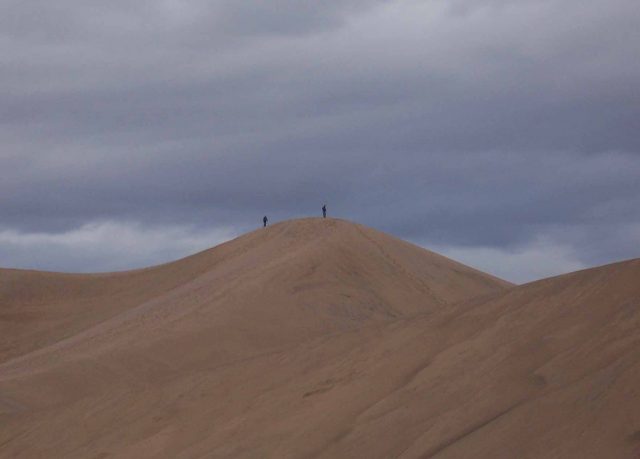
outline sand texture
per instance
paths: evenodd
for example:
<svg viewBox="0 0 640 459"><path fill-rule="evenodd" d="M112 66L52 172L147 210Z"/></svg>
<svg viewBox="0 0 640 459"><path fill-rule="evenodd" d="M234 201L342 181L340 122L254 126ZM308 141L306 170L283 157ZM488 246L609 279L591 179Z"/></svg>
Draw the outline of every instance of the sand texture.
<svg viewBox="0 0 640 459"><path fill-rule="evenodd" d="M380 232L340 219L302 219L277 224L173 263L131 272L86 275L0 269L0 457L26 458L228 458L432 458L591 458L640 457L640 260L633 260L516 286Z"/></svg>

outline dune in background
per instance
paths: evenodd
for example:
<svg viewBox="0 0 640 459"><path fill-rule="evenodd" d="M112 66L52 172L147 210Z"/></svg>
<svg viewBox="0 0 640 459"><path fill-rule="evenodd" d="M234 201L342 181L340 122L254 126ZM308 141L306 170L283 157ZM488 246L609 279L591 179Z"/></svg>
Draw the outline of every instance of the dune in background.
<svg viewBox="0 0 640 459"><path fill-rule="evenodd" d="M336 219L306 219L279 223L184 259L149 269L110 274L82 275L0 269L0 457L106 458L111 457L364 457L368 458L489 457L635 457L640 451L640 259L516 286L370 228Z"/></svg>

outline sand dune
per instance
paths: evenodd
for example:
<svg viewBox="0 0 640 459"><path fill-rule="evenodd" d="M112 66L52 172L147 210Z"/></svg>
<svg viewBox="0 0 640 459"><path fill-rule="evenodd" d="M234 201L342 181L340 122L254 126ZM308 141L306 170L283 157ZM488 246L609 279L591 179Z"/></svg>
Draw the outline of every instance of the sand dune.
<svg viewBox="0 0 640 459"><path fill-rule="evenodd" d="M176 262L139 271L94 275L78 275L0 270L0 457L341 457L634 457L640 445L640 261L636 260L558 277L518 287L376 231L340 220L305 219L277 224Z"/></svg>

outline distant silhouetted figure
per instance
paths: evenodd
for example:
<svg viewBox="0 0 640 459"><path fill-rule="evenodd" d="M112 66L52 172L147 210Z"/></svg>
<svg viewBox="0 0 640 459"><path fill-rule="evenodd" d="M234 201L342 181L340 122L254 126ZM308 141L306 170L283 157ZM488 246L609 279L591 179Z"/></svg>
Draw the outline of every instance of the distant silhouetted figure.
<svg viewBox="0 0 640 459"><path fill-rule="evenodd" d="M263 219L263 227L266 227L267 225L268 220L267 216L264 216Z"/></svg>
<svg viewBox="0 0 640 459"><path fill-rule="evenodd" d="M322 208L323 216L323 218L326 218L327 212L326 204L324 204Z"/></svg>

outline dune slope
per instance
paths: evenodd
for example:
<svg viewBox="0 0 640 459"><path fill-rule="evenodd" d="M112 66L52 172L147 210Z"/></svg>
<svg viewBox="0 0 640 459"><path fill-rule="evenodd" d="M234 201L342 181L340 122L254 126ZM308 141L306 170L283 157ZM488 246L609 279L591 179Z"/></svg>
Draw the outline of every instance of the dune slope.
<svg viewBox="0 0 640 459"><path fill-rule="evenodd" d="M393 318L404 314L429 311L465 298L506 288L510 284L379 232L347 222L333 219L305 219L283 223L256 231L209 250L166 265L129 272L85 275L13 270L0 270L0 362L48 346L136 308L178 314L177 308L199 308L201 313L214 314L219 326L242 321L241 327L256 325L261 329L273 325L277 334L285 334L289 324L306 335L309 331L326 331L359 325L363 320Z"/></svg>
<svg viewBox="0 0 640 459"><path fill-rule="evenodd" d="M0 367L0 457L380 457L634 457L640 444L640 314L640 259L515 287L452 261L370 229L342 221L309 219L274 225L189 258L148 270L96 276L71 276L74 289L64 285L69 275L9 272L21 281L4 278L0 288L3 311L18 314L22 304L56 317L49 307L63 309L69 318L57 319L62 331L47 331L42 316L23 317L25 324L13 337L8 325L7 357ZM51 276L42 292L37 276ZM85 307L93 312L78 320ZM114 290L122 300L113 304ZM28 342L39 336L39 347Z"/></svg>

